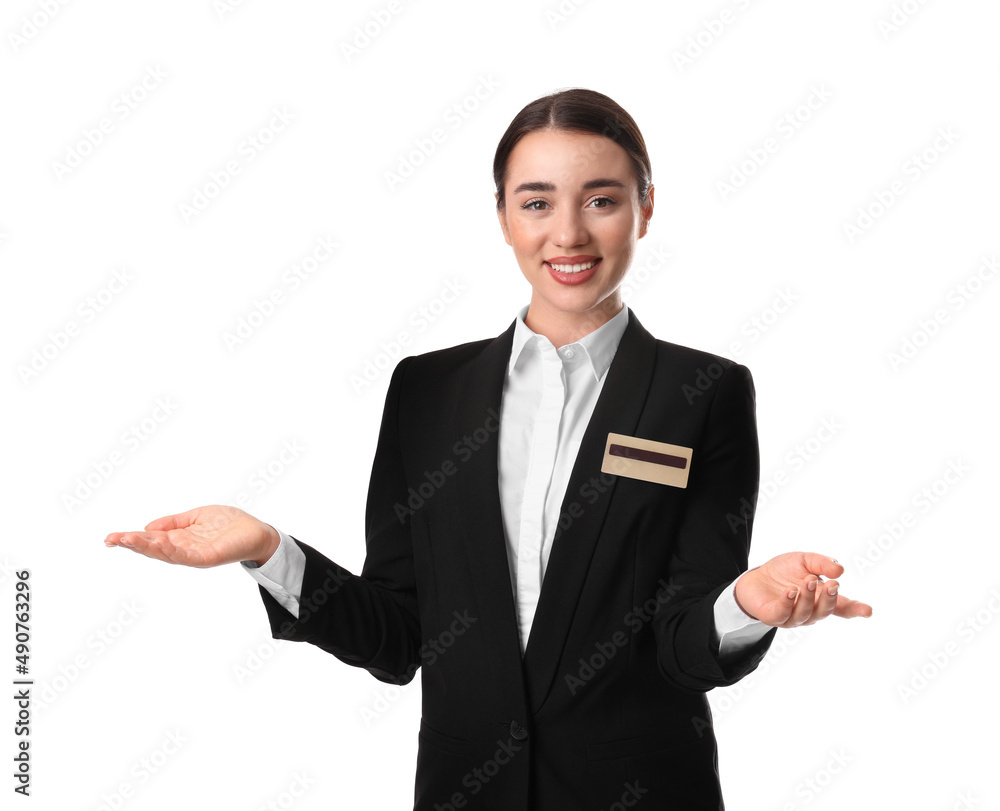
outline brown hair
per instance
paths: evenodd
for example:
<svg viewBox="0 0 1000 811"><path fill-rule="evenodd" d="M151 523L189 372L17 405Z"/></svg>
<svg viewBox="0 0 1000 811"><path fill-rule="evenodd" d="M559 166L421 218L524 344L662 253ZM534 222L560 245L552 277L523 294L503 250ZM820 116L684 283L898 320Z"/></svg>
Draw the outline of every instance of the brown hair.
<svg viewBox="0 0 1000 811"><path fill-rule="evenodd" d="M493 175L496 186L498 210L503 211L505 207L504 189L510 155L521 138L534 131L552 129L589 132L605 136L617 143L626 151L631 160L638 186L640 204L646 205L651 184L651 164L641 132L632 117L610 97L596 91L582 88L570 88L543 96L528 104L515 116L498 144L493 165Z"/></svg>

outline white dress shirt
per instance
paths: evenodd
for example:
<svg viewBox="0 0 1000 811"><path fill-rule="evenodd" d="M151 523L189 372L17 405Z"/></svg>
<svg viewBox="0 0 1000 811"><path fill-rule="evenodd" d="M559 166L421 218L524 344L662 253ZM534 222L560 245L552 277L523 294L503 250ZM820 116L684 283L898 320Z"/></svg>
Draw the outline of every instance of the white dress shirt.
<svg viewBox="0 0 1000 811"><path fill-rule="evenodd" d="M526 647L559 518L559 512L579 447L629 317L625 306L605 324L573 343L557 348L546 337L533 332L524 321L529 306L524 306L518 313L501 403L498 457L499 491L522 653ZM296 617L305 564L305 555L289 536L278 530L281 541L275 553L260 567L243 560L244 569ZM735 602L734 587L724 589L714 605L714 615L721 655L736 654L764 636L771 628L747 616Z"/></svg>

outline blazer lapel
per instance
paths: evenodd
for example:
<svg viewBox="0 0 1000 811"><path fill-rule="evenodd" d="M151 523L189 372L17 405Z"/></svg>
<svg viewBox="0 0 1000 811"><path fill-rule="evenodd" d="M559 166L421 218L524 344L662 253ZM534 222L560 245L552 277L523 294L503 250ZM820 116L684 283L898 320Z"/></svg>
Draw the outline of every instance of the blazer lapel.
<svg viewBox="0 0 1000 811"><path fill-rule="evenodd" d="M617 480L597 496L596 503L581 505L585 511L583 518L575 519L553 542L523 661L529 704L533 713L540 708L550 688L598 540L602 536L614 543L613 533L602 532L605 517ZM607 373L606 379L583 437L560 510L560 516L571 515L570 505L579 498L581 488L592 476L599 475L609 431L633 436L651 383L656 351L656 340L643 327L630 309L628 323Z"/></svg>
<svg viewBox="0 0 1000 811"><path fill-rule="evenodd" d="M455 437L471 437L478 447L462 465L459 488L462 519L466 522L466 550L479 604L480 619L497 643L491 651L495 672L504 679L515 678L523 702L520 667L521 652L503 524L498 477L498 448L499 430L489 430L498 426L504 380L512 346L515 324L513 320L507 330L487 345L468 367L456 416Z"/></svg>
<svg viewBox="0 0 1000 811"><path fill-rule="evenodd" d="M469 366L456 413L456 437L473 437L479 446L464 464L459 492L469 540L466 549L479 603L480 618L497 642L490 655L500 682L522 675L511 672L511 662L521 663L521 652L503 522L498 479L498 431L487 428L499 417L504 381L514 335L514 321L505 332L489 343ZM523 661L523 677L532 711L537 711L549 691L614 490L614 482L586 506L585 520L577 520L555 537ZM656 351L655 340L629 309L629 319L582 440L559 514L567 514L582 485L600 471L608 432L634 434L650 386ZM475 436L482 437L486 426L488 435L481 444Z"/></svg>

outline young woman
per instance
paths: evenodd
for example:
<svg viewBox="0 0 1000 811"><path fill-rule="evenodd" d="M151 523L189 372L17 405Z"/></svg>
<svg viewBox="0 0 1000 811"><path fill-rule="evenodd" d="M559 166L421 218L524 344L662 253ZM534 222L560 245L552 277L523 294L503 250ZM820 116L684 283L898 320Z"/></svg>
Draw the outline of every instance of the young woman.
<svg viewBox="0 0 1000 811"><path fill-rule="evenodd" d="M500 336L402 359L389 382L366 506L367 557L361 575L353 575L306 544L233 507L208 506L154 520L141 532L110 533L105 541L166 562L205 567L239 561L259 583L274 638L308 641L385 682L406 683L421 669L423 698L414 809L603 809L643 803L643 808L721 809L716 744L705 692L734 683L758 666L777 628L810 624L828 616L870 616L871 607L838 594L839 563L823 555L793 551L746 572L759 473L753 385L749 370L726 359L653 338L621 299L620 287L654 211L650 163L642 136L629 114L602 93L573 88L535 100L519 112L500 141L493 165L501 230L531 288L530 302Z"/></svg>

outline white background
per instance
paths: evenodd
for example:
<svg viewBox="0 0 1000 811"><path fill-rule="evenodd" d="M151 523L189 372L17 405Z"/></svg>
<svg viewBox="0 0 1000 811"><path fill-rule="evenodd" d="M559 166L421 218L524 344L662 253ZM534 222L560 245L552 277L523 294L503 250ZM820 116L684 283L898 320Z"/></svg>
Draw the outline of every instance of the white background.
<svg viewBox="0 0 1000 811"><path fill-rule="evenodd" d="M737 810L1000 807L995 771L1000 582L996 524L996 384L998 255L998 5L988 2L693 2L472 3L402 0L365 47L344 51L386 3L66 2L14 1L0 14L0 177L3 385L2 674L13 681L14 569L32 570L33 796L16 807L153 809L286 807L298 779L307 784L294 809L411 807L420 684L397 692L308 645L272 642L256 584L239 568L185 570L102 545L104 535L203 504L236 502L358 572L364 557L363 503L370 460L399 335L409 355L501 333L530 293L495 220L491 166L496 143L518 109L542 94L574 85L607 92L635 117L650 147L657 204L624 298L655 337L731 356L750 367L757 387L763 487L751 563L800 547L832 554L847 566L841 589L874 605L871 620L830 620L801 631L781 631L761 670L731 689L712 693L727 806ZM239 346L224 340L276 288L285 298ZM339 246L293 289L283 276L324 238ZM11 796L15 704L3 708L3 792ZM233 159L241 170L200 210L184 212ZM428 157L413 151L439 126L446 135ZM449 283L462 291L451 305L436 300ZM284 443L301 448L288 465L277 462ZM721 189L747 160L741 188ZM275 109L292 119L269 137ZM283 468L265 487L254 471ZM904 191L880 211L893 182ZM754 163L768 137L776 148Z"/></svg>

